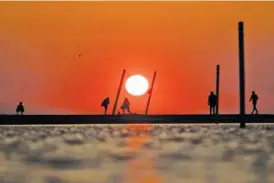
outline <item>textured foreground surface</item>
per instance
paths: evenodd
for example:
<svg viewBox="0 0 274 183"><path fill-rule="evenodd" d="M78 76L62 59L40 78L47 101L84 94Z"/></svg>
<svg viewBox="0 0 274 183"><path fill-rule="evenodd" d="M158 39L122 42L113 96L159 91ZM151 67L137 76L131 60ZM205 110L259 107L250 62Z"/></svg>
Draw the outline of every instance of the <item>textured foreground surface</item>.
<svg viewBox="0 0 274 183"><path fill-rule="evenodd" d="M215 183L269 183L274 182L274 125L250 125L245 129L239 129L237 125L92 125L86 126L82 125L76 126L0 126L0 182L7 183L118 183Z"/></svg>

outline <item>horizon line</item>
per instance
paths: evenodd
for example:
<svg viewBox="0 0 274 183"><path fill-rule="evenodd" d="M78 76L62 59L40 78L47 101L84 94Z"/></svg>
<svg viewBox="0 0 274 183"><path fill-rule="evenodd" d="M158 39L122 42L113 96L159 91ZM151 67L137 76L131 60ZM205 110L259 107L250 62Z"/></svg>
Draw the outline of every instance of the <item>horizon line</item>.
<svg viewBox="0 0 274 183"><path fill-rule="evenodd" d="M170 0L172 1L166 0L117 0L82 0L76 1L78 0L26 0L20 0L12 1L14 0L9 1L5 0L0 0L0 2L36 2L193 2L191 1L196 2L225 2L222 0ZM274 2L273 0L266 0L262 1L258 0L227 0L226 2L262 2Z"/></svg>

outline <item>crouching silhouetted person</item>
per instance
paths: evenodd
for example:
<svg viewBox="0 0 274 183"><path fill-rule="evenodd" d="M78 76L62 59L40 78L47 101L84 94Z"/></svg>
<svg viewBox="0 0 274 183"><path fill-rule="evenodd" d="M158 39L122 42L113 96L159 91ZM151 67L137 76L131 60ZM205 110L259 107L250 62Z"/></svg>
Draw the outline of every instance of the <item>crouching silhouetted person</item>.
<svg viewBox="0 0 274 183"><path fill-rule="evenodd" d="M22 103L23 102L20 102L16 109L17 115L19 115L19 112L22 116L24 112L24 107Z"/></svg>
<svg viewBox="0 0 274 183"><path fill-rule="evenodd" d="M126 97L125 99L121 107L121 108L123 112L124 115L125 111L126 110L127 110L129 114L130 113L131 115L130 107L130 103L128 99Z"/></svg>
<svg viewBox="0 0 274 183"><path fill-rule="evenodd" d="M110 102L109 97L106 98L102 101L101 106L104 107L105 111L105 116L107 113L108 106Z"/></svg>
<svg viewBox="0 0 274 183"><path fill-rule="evenodd" d="M210 107L210 115L215 114L216 114L216 108L217 100L217 96L212 92L211 92L208 98L208 104Z"/></svg>
<svg viewBox="0 0 274 183"><path fill-rule="evenodd" d="M259 98L258 99L258 95L254 92L256 91L252 91L252 94L250 98L249 103L251 100L253 105L253 109L251 113L252 114L254 114L255 111L257 115L258 113L257 106L257 102Z"/></svg>

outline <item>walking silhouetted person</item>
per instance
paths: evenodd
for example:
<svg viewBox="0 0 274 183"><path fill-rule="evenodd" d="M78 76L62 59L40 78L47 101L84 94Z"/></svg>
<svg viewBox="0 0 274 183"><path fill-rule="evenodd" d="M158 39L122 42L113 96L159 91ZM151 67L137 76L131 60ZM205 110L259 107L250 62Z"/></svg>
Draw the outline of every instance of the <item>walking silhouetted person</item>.
<svg viewBox="0 0 274 183"><path fill-rule="evenodd" d="M105 111L105 116L107 113L108 106L110 102L109 97L106 98L102 101L101 106L104 107Z"/></svg>
<svg viewBox="0 0 274 183"><path fill-rule="evenodd" d="M210 108L210 115L215 114L216 114L216 108L217 100L217 96L212 92L211 92L208 98L208 104Z"/></svg>
<svg viewBox="0 0 274 183"><path fill-rule="evenodd" d="M18 116L20 112L22 116L24 112L24 107L22 103L23 102L20 102L17 107L16 110Z"/></svg>
<svg viewBox="0 0 274 183"><path fill-rule="evenodd" d="M126 97L125 99L121 107L121 108L123 112L124 115L125 111L126 110L127 110L129 114L130 113L131 115L130 107L130 103L128 99Z"/></svg>
<svg viewBox="0 0 274 183"><path fill-rule="evenodd" d="M256 91L252 91L252 94L250 98L249 103L251 100L253 105L253 109L251 113L252 114L254 114L255 111L257 115L258 113L257 106L257 102L259 98L258 99L258 95L254 92Z"/></svg>

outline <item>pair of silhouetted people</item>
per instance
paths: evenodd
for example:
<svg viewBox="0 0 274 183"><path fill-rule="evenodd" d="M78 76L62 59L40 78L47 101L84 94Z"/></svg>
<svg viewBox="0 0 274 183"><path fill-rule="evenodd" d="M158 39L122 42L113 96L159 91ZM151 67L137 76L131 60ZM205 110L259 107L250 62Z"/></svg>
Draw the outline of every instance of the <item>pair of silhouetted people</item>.
<svg viewBox="0 0 274 183"><path fill-rule="evenodd" d="M124 115L125 111L126 110L127 110L129 114L130 113L131 115L130 107L130 103L128 99L126 97L125 99L121 107L121 108L123 112ZM104 107L105 111L105 116L107 113L108 106L110 102L110 100L108 96L107 98L106 98L102 101L101 106ZM118 113L120 113L119 110Z"/></svg>
<svg viewBox="0 0 274 183"><path fill-rule="evenodd" d="M20 102L17 107L16 110L17 115L19 115L19 112L22 116L24 112L24 107L22 103L23 102Z"/></svg>
<svg viewBox="0 0 274 183"><path fill-rule="evenodd" d="M253 105L253 109L251 113L252 114L254 114L255 111L257 115L258 113L257 106L257 102L259 98L257 94L256 95L255 91L252 91L251 98L250 96L249 103L251 100Z"/></svg>
<svg viewBox="0 0 274 183"><path fill-rule="evenodd" d="M210 114L213 115L211 114L216 114L217 97L213 92L212 92L211 93L208 98L208 104L210 107ZM249 100L249 103L251 100L253 105L253 109L251 113L252 114L254 114L254 111L257 115L258 114L257 103L257 102L259 98L257 94L256 95L255 91L252 91L252 94Z"/></svg>
<svg viewBox="0 0 274 183"><path fill-rule="evenodd" d="M211 92L208 98L208 104L210 108L210 115L215 114L216 114L216 110L217 100L217 96L212 92Z"/></svg>
<svg viewBox="0 0 274 183"><path fill-rule="evenodd" d="M120 107L122 110L124 115L125 114L125 110L127 110L128 113L132 114L130 110L130 103L128 99L126 97L121 107ZM108 106L110 102L110 100L108 96L107 98L106 98L102 101L101 106L104 107L105 111L105 116L107 113ZM118 113L120 114L119 110Z"/></svg>

